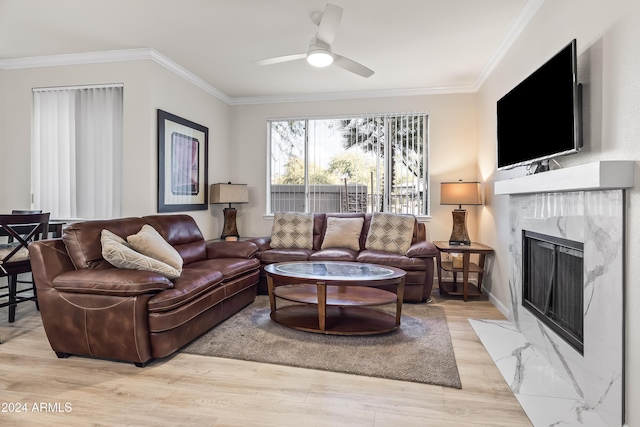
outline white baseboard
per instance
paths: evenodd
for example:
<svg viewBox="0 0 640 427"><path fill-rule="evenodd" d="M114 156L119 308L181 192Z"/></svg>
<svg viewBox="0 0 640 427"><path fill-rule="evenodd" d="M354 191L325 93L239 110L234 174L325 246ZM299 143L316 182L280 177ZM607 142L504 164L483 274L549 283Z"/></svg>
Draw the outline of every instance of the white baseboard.
<svg viewBox="0 0 640 427"><path fill-rule="evenodd" d="M508 319L509 319L510 314L510 310L509 310L496 298L489 292L484 289L481 291L486 295L487 295L491 303Z"/></svg>

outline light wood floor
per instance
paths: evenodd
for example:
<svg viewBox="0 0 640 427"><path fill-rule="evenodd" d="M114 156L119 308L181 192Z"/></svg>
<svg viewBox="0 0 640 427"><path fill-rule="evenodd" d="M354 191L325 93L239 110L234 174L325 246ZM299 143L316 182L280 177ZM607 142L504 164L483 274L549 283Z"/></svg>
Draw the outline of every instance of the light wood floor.
<svg viewBox="0 0 640 427"><path fill-rule="evenodd" d="M0 309L0 330L0 425L49 426L123 425L146 426L369 426L373 427L392 426L532 426L469 324L467 318L500 319L504 317L485 299L464 302L444 299L434 294L435 303L445 307L462 383L462 390L428 385L185 354L178 354L140 369L130 364L76 357L58 360L50 348L33 303L19 305L17 321L12 324L7 323L7 308ZM27 412L8 412L16 402ZM33 409L42 405L57 412L38 412Z"/></svg>

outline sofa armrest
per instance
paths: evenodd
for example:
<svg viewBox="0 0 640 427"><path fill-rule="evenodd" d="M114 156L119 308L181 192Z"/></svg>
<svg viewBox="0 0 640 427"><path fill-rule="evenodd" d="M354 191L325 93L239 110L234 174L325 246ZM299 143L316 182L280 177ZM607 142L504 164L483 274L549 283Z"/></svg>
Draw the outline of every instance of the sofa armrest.
<svg viewBox="0 0 640 427"><path fill-rule="evenodd" d="M433 243L429 241L419 241L412 244L407 252L406 256L412 258L431 258L436 256L438 252L437 249Z"/></svg>
<svg viewBox="0 0 640 427"><path fill-rule="evenodd" d="M208 241L206 246L207 252L207 259L226 258L243 258L248 259L253 257L258 251L258 247L253 243L249 241Z"/></svg>
<svg viewBox="0 0 640 427"><path fill-rule="evenodd" d="M271 244L271 238L270 236L268 237L251 238L249 241L255 244L258 248L258 252L263 252L271 249L270 242Z"/></svg>
<svg viewBox="0 0 640 427"><path fill-rule="evenodd" d="M69 271L61 274L54 279L52 285L56 290L66 292L127 297L158 292L173 287L173 283L165 277L156 273L146 271L111 268L109 269L90 269Z"/></svg>

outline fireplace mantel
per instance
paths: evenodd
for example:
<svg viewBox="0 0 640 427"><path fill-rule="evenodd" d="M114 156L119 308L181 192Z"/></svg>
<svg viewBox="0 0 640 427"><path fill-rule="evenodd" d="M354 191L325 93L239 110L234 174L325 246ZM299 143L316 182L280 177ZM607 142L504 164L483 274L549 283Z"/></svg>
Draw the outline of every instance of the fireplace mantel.
<svg viewBox="0 0 640 427"><path fill-rule="evenodd" d="M634 161L599 161L593 163L553 170L541 173L494 182L494 191L495 195L540 193L555 192L591 191L629 188L633 187L634 175Z"/></svg>

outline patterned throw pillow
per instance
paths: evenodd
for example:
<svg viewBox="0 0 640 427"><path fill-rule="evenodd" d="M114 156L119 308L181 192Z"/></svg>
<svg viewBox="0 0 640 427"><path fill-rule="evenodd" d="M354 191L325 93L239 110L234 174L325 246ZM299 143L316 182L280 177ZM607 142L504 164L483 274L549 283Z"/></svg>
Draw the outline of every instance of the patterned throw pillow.
<svg viewBox="0 0 640 427"><path fill-rule="evenodd" d="M415 221L415 217L411 215L393 214L375 212L373 215L365 244L366 249L378 250L392 252L404 255L406 254L411 245Z"/></svg>
<svg viewBox="0 0 640 427"><path fill-rule="evenodd" d="M360 237L364 221L364 218L349 218L327 217L327 227L321 249L338 248L347 248L356 251L360 251Z"/></svg>
<svg viewBox="0 0 640 427"><path fill-rule="evenodd" d="M275 212L270 244L271 248L290 248L313 249L313 230L314 218L312 213L301 213L291 212L287 213Z"/></svg>
<svg viewBox="0 0 640 427"><path fill-rule="evenodd" d="M170 279L174 279L179 277L181 273L176 269L167 264L137 252L122 238L106 229L102 229L101 233L102 255L105 260L117 268L139 270L155 272L164 276Z"/></svg>

